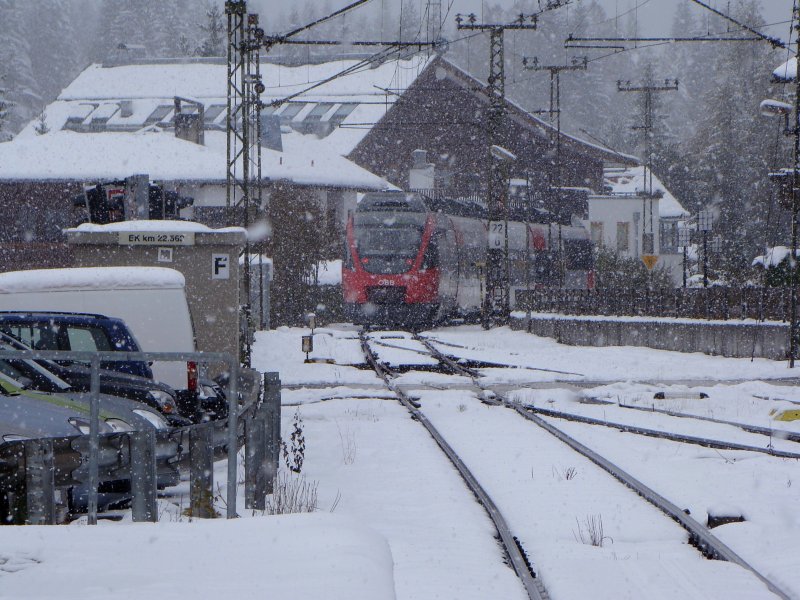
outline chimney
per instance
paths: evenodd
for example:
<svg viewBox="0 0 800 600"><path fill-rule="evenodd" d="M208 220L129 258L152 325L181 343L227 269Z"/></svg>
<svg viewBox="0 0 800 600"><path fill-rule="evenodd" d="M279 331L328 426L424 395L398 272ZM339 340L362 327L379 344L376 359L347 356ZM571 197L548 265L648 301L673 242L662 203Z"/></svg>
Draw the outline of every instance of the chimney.
<svg viewBox="0 0 800 600"><path fill-rule="evenodd" d="M204 106L201 102L175 96L174 100L175 110L174 122L175 134L177 138L186 140L200 145L204 145ZM195 108L195 112L183 112L183 106L185 103Z"/></svg>
<svg viewBox="0 0 800 600"><path fill-rule="evenodd" d="M133 100L123 100L119 102L120 110L120 117L125 118L130 118L133 114Z"/></svg>
<svg viewBox="0 0 800 600"><path fill-rule="evenodd" d="M435 165L427 162L427 150L417 149L412 152L413 163L409 173L409 189L414 190L430 190L435 189Z"/></svg>

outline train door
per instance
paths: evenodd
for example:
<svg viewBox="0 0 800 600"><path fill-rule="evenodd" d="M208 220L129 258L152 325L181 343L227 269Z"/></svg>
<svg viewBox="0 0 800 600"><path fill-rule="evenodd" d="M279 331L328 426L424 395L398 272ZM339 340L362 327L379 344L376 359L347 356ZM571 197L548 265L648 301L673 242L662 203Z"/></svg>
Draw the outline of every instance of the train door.
<svg viewBox="0 0 800 600"><path fill-rule="evenodd" d="M448 220L443 229L437 231L439 250L439 258L440 286L439 290L442 313L447 314L451 313L455 307L459 284L459 264L456 237L452 223Z"/></svg>

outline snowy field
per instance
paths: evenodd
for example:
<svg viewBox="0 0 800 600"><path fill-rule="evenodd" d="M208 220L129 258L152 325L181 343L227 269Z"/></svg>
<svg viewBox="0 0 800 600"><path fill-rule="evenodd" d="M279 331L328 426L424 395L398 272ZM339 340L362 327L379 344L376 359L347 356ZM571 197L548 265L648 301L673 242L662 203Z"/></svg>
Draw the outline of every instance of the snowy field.
<svg viewBox="0 0 800 600"><path fill-rule="evenodd" d="M300 339L308 330L290 327L258 334L253 351L254 368L279 372L283 385L283 436L286 440L300 418L306 447L301 475L281 474L289 481L302 481L316 492L314 513L270 517L244 510L243 490L239 489L239 521L193 521L183 514L189 497L187 483L167 491L159 501L160 524L133 524L124 510L122 522L85 526L8 528L0 556L0 598L283 598L513 599L527 597L517 578L505 562L491 522L427 432L415 421L364 363L356 328L344 325L316 329L311 363L305 363ZM688 543L685 531L597 467L513 411L480 403L469 378L426 370L435 364L419 342L402 332L372 333L371 345L385 363L410 368L397 379L458 453L498 505L554 600L711 598L728 599L775 598L753 574L733 564L705 559ZM799 408L800 390L783 379L793 375L782 362L691 355L639 348L579 348L503 328L489 332L463 325L424 333L442 352L477 363L484 387L498 386L513 401L600 420L799 453L800 445L780 437L779 431L800 432L799 422L777 422L770 411ZM719 450L625 433L614 428L548 419L705 523L708 516L742 516L746 521L718 526L712 532L791 595L800 598L800 479L797 461L754 452ZM775 429L777 435L769 438L691 416L699 416ZM226 463L215 464L215 507L224 514ZM633 407L666 409L686 416L681 418Z"/></svg>

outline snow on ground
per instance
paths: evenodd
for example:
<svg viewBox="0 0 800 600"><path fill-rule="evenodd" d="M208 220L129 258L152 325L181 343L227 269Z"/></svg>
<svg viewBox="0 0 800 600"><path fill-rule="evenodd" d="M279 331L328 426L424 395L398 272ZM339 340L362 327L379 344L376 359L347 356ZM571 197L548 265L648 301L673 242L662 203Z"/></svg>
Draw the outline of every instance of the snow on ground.
<svg viewBox="0 0 800 600"><path fill-rule="evenodd" d="M261 371L279 371L282 384L317 384L321 383L378 384L380 381L371 369L353 369L352 366L364 363L356 328L344 326L337 328L317 328L313 336L314 350L309 357L318 360L330 359L333 363L304 363L305 355L301 350L301 337L311 333L309 329L281 327L276 330L256 333L252 362L253 367Z"/></svg>
<svg viewBox="0 0 800 600"><path fill-rule="evenodd" d="M482 369L487 383L502 382L578 380L597 381L654 381L772 379L791 376L784 363L763 359L736 359L693 353L683 353L637 347L579 347L560 344L553 340L506 328L500 328L484 331L478 325L439 329L426 335L432 339L459 345L460 348L441 346L442 351L464 357L521 367L518 371L505 369L498 371ZM565 375L566 371L579 375Z"/></svg>
<svg viewBox="0 0 800 600"><path fill-rule="evenodd" d="M268 598L367 600L395 598L392 573L392 557L385 539L356 520L335 514L321 513L235 520L202 520L145 524L103 522L95 527L75 525L64 527L3 527L3 546L0 550L0 599L62 600L72 598L83 600L137 600L147 598L166 600L234 598L244 600L262 600Z"/></svg>
<svg viewBox="0 0 800 600"><path fill-rule="evenodd" d="M0 598L23 598L106 597L177 597L409 598L523 598L524 592L497 545L491 523L428 434L391 396L372 372L364 367L356 328L346 325L315 329L313 359L330 359L332 363L305 363L299 340L309 329L285 328L257 334L253 357L256 369L280 372L284 388L283 438L288 442L295 415L301 418L306 447L302 475L286 475L288 482L306 482L317 493L316 514L268 518L244 508L241 462L238 494L240 520L191 522L182 514L188 501L188 481L166 491L159 500L160 524L131 524L129 511L123 522L96 526L5 528L7 542L0 550ZM398 377L491 494L533 560L554 600L597 598L772 598L750 573L728 563L704 560L686 541L686 533L642 500L547 434L510 411L480 404L467 378L415 371ZM660 405L670 410L764 425L773 407L797 407L798 388L756 380L789 375L781 363L682 354L639 348L585 348L566 346L521 332L460 327L436 330L425 335L444 341L441 350L458 356L527 368L479 368L488 383L521 381L533 376L538 389L519 391L519 398L543 406L634 422L744 443L760 439L730 427L632 410L621 406L581 404L582 397L649 407L656 391L670 392ZM615 429L551 421L615 462L702 521L710 513L741 513L748 520L713 530L747 560L795 594L800 595L800 570L797 462L746 452L727 452L621 433ZM405 334L380 334L382 357L419 365L419 345ZM224 515L226 461L215 463L215 507ZM729 380L752 378L749 383L688 388L680 379ZM585 543L592 519L603 518L603 546ZM609 382L577 392L557 380ZM779 428L798 432L797 423L778 423ZM670 384L634 383L666 378ZM774 440L776 446L792 448L786 440ZM710 398L695 396L701 388Z"/></svg>
<svg viewBox="0 0 800 600"><path fill-rule="evenodd" d="M708 514L743 515L747 523L733 523L715 528L713 532L751 564L795 596L800 596L800 518L796 512L800 496L797 480L798 465L796 460L776 458L761 454L710 449L663 440L621 433L609 428L588 426L556 419L547 420L591 448L605 456L679 506L685 507L696 520L704 523Z"/></svg>
<svg viewBox="0 0 800 600"><path fill-rule="evenodd" d="M700 437L765 449L771 447L776 450L800 454L800 444L782 439L778 433L773 437L748 432L734 426L687 418L679 418L656 412L634 410L615 403L587 403L578 398L570 398L575 394L561 390L518 390L506 396L511 400L538 407L583 416L605 422L629 425L637 427L687 436ZM756 399L750 406L741 405L734 422L755 425L777 431L800 430L798 422L788 423L776 422L763 407L772 403ZM708 399L673 398L666 400L655 400L651 392L648 400L638 399L638 405L646 408L686 407L690 404L703 405ZM723 401L714 388L709 388L717 399L707 406L708 417L724 420L723 416L715 413L713 407L722 405ZM637 406L636 400L627 406ZM684 413L683 409L674 412ZM592 394L592 389L586 393ZM642 398L637 395L632 398ZM695 410L701 409L695 405Z"/></svg>
<svg viewBox="0 0 800 600"><path fill-rule="evenodd" d="M538 567L544 584L554 599L631 598L665 599L684 598L768 598L772 596L756 578L729 563L706 560L688 544L686 532L636 495L552 436L509 410L487 406L458 392L449 393L420 391L422 410L452 445L492 496ZM590 545L587 519L602 518L603 546Z"/></svg>
<svg viewBox="0 0 800 600"><path fill-rule="evenodd" d="M731 564L706 560L686 543L685 532L629 491L558 442L509 411L480 405L465 378L414 370L399 376L396 381L422 402L422 408L455 447L489 491L532 556L554 598L767 598L772 596L751 574ZM368 504L362 481L350 479L355 464L361 469L365 436L377 443L368 445L370 466L391 475L384 493L395 494L393 484L404 482L395 472L405 456L420 465L443 460L420 426L399 417L412 428L406 431L392 423L386 432L369 431L388 414L404 411L391 400L345 400L349 390L357 398L374 393L363 384L364 371L344 366L337 373L322 373L316 365L302 365L302 355L284 352L287 344L298 345L303 329L288 329L261 335L255 349L260 357L287 367L294 380L310 379L319 387L328 375L330 388L289 390L284 395L284 403L300 404L310 447L322 446L316 458L309 450L308 470L324 489L331 485L342 494L336 513L369 514L368 524L387 536L394 555L398 598L413 596L416 587L402 588L419 566L403 565L403 551L420 544L427 552L439 543L436 538L398 537L403 523L415 523L421 514L413 512L412 519L390 508L407 501L405 495L386 504L387 511ZM739 379L748 373L760 377L787 375L784 364L683 354L639 348L604 349L563 346L552 341L505 329L486 332L469 326L431 331L427 336L447 342L440 349L458 357L540 368L538 379L559 386L558 379L611 381L628 372L627 365L637 365L642 379ZM682 505L683 496L671 496L672 487L692 487L706 465L726 462L717 451L691 446L676 445L685 461L675 468L675 483L664 488L655 480L652 487ZM361 359L354 329L334 326L315 336L316 357L339 355L339 363L357 364ZM419 344L401 332L379 332L372 344L382 359L395 364L423 364ZM716 386L709 382L711 411L720 410L728 397L757 394L770 398L793 389L762 383ZM687 390L679 385L655 386L627 382L605 385L585 392L585 396L619 394L632 398L652 396L651 390ZM766 440L727 426L699 424L681 418L692 433L716 437L747 443ZM749 471L694 507L701 521L709 508L725 508L724 498L730 490L741 490ZM606 540L603 548L580 543L580 533L588 531L585 519L602 515ZM784 473L785 487L787 463L771 457L734 452L736 460ZM618 452L635 455L641 439L608 429L605 434L618 440ZM790 536L774 530L774 521L760 516L745 526L762 528L791 549ZM535 391L547 405L546 396L577 406L578 392L546 389ZM487 381L513 381L520 369L480 369ZM447 499L452 506L475 505L464 489ZM752 405L756 419L764 419L764 411L779 401L756 400ZM650 419L655 415L613 406L629 419ZM363 490L358 502L351 504L342 486ZM749 403L742 399L735 410L750 423ZM382 440L397 448L394 456L381 446ZM766 541L748 545L748 551L758 551ZM358 447L351 465L346 456ZM438 569L439 577L450 577L445 569ZM538 372L524 368L526 378ZM644 453L643 466L654 451ZM668 423L675 418L657 415ZM768 500L758 495L754 504Z"/></svg>

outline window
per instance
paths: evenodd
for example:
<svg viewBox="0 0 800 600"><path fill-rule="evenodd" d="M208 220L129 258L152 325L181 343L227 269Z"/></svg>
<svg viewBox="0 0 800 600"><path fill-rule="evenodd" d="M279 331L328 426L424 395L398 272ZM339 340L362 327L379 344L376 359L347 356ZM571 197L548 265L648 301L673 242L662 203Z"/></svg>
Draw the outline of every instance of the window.
<svg viewBox="0 0 800 600"><path fill-rule="evenodd" d="M625 252L629 250L629 227L630 223L626 221L627 222L617 222L617 252Z"/></svg>
<svg viewBox="0 0 800 600"><path fill-rule="evenodd" d="M146 120L144 124L145 126L152 125L157 123L168 122L167 116L174 112L174 106L170 105L161 105L156 108Z"/></svg>
<svg viewBox="0 0 800 600"><path fill-rule="evenodd" d="M106 351L110 350L108 340L103 332L96 328L67 326L67 334L71 351Z"/></svg>
<svg viewBox="0 0 800 600"><path fill-rule="evenodd" d="M302 109L306 106L307 103L301 102L299 103L289 103L284 110L279 113L280 118L281 122L285 123L292 120L296 115L300 113Z"/></svg>
<svg viewBox="0 0 800 600"><path fill-rule="evenodd" d="M337 108L333 115L330 116L329 121L337 124L341 123L358 105L357 103L344 103Z"/></svg>
<svg viewBox="0 0 800 600"><path fill-rule="evenodd" d="M330 109L335 105L332 103L319 103L305 116L304 121L309 122L316 122L320 121L325 114L330 111Z"/></svg>
<svg viewBox="0 0 800 600"><path fill-rule="evenodd" d="M591 236L591 241L597 246L603 245L603 222L592 222L590 226Z"/></svg>

